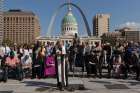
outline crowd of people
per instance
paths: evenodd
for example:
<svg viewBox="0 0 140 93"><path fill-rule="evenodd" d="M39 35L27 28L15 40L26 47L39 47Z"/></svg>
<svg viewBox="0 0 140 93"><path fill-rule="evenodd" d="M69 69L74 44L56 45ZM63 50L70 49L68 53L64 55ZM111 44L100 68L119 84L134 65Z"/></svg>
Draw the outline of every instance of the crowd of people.
<svg viewBox="0 0 140 93"><path fill-rule="evenodd" d="M76 67L80 67L82 68L82 72L87 72L87 76L89 77L93 75L97 77L102 78L104 75L102 71L105 67L107 69L108 73L108 78L114 77L117 78L122 78L120 77L127 78L131 74L135 74L136 79L139 79L140 71L140 43L129 42L123 43L118 43L114 46L113 46L109 43L100 44L99 42L95 42L95 44L91 45L87 42L85 43L81 43L79 39L75 37L72 44L71 44L67 42L63 42L62 40L58 40L56 44L55 44L51 42L47 42L47 44L38 42L35 43L33 47L24 46L16 47L9 47L5 45L1 46L0 49L0 56L1 64L0 69L2 69L4 73L0 72L0 74L3 74L3 80L6 82L8 78L10 72L14 71L17 79L20 80L27 76L33 79L35 78L42 79L40 78L53 77L57 77L57 86L62 90L64 86L68 86L68 73L69 71L74 72L74 68Z"/></svg>
<svg viewBox="0 0 140 93"><path fill-rule="evenodd" d="M85 53L85 64L87 69L87 73L89 76L92 72L93 73L100 78L102 78L102 71L105 67L108 71L108 78L112 77L119 78L128 78L129 75L133 73L136 77L136 79L139 79L140 69L140 45L139 43L135 43L131 41L132 42L121 43L123 44L119 43L118 42L115 46L111 46L111 44L107 43L100 45L98 44L100 43L95 43L95 47L94 45L89 51L88 45L87 50L89 52Z"/></svg>

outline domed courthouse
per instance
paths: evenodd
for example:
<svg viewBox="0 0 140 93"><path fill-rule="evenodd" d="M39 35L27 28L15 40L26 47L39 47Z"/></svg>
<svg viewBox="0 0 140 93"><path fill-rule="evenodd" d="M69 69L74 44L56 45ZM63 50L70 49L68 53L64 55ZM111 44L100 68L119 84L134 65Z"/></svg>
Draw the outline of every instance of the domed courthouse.
<svg viewBox="0 0 140 93"><path fill-rule="evenodd" d="M68 11L62 20L60 27L61 25L61 35L59 36L51 36L43 37L39 37L35 40L42 42L43 44L43 42L48 43L46 42L51 42L55 44L57 41L57 40L61 40L65 42L69 42L67 43L72 44L73 42L74 36L75 38L75 34L77 34L80 39L81 43L87 42L91 45L92 45L96 42L100 42L101 44L101 39L99 37L93 36L84 36L84 37L79 35L78 30L78 25L77 21L72 12L72 8L71 7L69 3L68 7Z"/></svg>
<svg viewBox="0 0 140 93"><path fill-rule="evenodd" d="M78 25L76 19L73 15L71 9L69 9L68 12L64 17L62 21L61 26L62 35L65 36L75 36L73 35L78 34Z"/></svg>

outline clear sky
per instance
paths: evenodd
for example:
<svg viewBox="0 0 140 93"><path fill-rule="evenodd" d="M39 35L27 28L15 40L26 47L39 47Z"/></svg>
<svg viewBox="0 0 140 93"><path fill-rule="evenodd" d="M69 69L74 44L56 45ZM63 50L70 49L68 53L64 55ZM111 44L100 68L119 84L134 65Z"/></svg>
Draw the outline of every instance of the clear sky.
<svg viewBox="0 0 140 93"><path fill-rule="evenodd" d="M86 16L92 32L92 20L96 13L107 13L111 14L110 25L110 31L112 31L117 27L127 22L133 22L140 23L140 0L71 0L71 2L77 4L84 12ZM67 0L5 0L4 4L5 8L5 10L12 9L20 9L32 11L39 17L41 26L41 35L44 36L46 35L49 23L53 14L58 7L65 2L67 2ZM61 20L66 13L66 8L67 7L63 8L57 17L57 18L53 27L54 27L54 31L53 34L57 34L60 33ZM82 20L82 18L79 12L74 8L73 9L73 13L77 19L79 26L80 33L84 34L85 32L84 24Z"/></svg>

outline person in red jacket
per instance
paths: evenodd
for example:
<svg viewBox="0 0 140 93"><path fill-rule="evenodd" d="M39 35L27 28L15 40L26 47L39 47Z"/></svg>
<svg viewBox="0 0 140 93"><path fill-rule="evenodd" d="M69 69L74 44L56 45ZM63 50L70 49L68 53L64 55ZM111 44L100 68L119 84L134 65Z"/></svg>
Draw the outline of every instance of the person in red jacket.
<svg viewBox="0 0 140 93"><path fill-rule="evenodd" d="M17 56L16 57L14 51L11 51L10 54L10 56L6 58L5 65L4 74L4 78L3 78L5 82L7 81L8 77L8 71L11 70L16 71L14 72L18 75L15 75L18 77L15 77L19 80L22 80L23 79L22 74L22 70L20 61Z"/></svg>

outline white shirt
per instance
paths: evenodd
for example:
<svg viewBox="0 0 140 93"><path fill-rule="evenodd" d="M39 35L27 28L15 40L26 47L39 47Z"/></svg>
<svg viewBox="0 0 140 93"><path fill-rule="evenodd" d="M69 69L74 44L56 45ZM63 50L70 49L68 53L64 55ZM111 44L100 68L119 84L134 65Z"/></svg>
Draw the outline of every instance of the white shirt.
<svg viewBox="0 0 140 93"><path fill-rule="evenodd" d="M32 59L31 58L28 50L26 49L24 49L24 53L22 57L21 56L21 60L22 64L26 64L25 65L32 63ZM29 57L27 59L24 57Z"/></svg>
<svg viewBox="0 0 140 93"><path fill-rule="evenodd" d="M4 57L5 53L5 49L2 45L0 48L0 56Z"/></svg>
<svg viewBox="0 0 140 93"><path fill-rule="evenodd" d="M23 55L29 55L29 51L26 49L23 50Z"/></svg>
<svg viewBox="0 0 140 93"><path fill-rule="evenodd" d="M21 47L20 49L20 53L23 53L23 49Z"/></svg>
<svg viewBox="0 0 140 93"><path fill-rule="evenodd" d="M29 53L32 54L32 49L29 49Z"/></svg>
<svg viewBox="0 0 140 93"><path fill-rule="evenodd" d="M66 54L66 51L65 46L62 46L62 54Z"/></svg>
<svg viewBox="0 0 140 93"><path fill-rule="evenodd" d="M3 58L4 55L8 55L10 53L11 49L7 46L6 47L2 46L0 48L0 54Z"/></svg>
<svg viewBox="0 0 140 93"><path fill-rule="evenodd" d="M5 54L9 54L11 50L7 45L5 48Z"/></svg>

